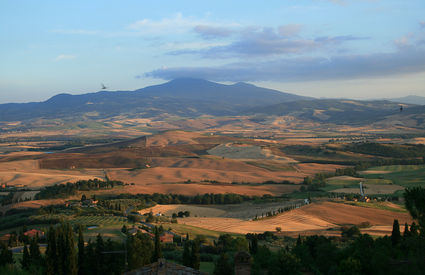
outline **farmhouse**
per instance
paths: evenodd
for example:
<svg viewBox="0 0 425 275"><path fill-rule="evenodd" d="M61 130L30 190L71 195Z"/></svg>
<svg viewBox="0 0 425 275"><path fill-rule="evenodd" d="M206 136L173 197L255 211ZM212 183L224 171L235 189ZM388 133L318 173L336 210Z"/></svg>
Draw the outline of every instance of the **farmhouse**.
<svg viewBox="0 0 425 275"><path fill-rule="evenodd" d="M44 237L44 232L36 229L32 229L30 230L25 232L24 235L29 237L30 238L38 237L40 238Z"/></svg>

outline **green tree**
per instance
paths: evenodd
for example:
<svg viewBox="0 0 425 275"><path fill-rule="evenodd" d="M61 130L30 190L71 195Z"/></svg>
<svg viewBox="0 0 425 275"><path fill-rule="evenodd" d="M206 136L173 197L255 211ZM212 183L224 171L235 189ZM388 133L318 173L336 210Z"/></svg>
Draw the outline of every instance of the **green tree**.
<svg viewBox="0 0 425 275"><path fill-rule="evenodd" d="M47 274L52 275L58 274L58 262L57 247L56 234L56 230L52 227L50 227L47 236L46 260Z"/></svg>
<svg viewBox="0 0 425 275"><path fill-rule="evenodd" d="M0 266L4 266L8 264L13 264L14 262L13 258L13 254L11 250L9 250L7 246L5 244L1 244L0 261Z"/></svg>
<svg viewBox="0 0 425 275"><path fill-rule="evenodd" d="M194 268L195 269L199 270L200 266L200 244L199 240L194 240L192 243L191 256L190 254L191 264L190 266Z"/></svg>
<svg viewBox="0 0 425 275"><path fill-rule="evenodd" d="M78 229L78 274L81 275L87 274L85 267L86 266L85 263L86 260L85 253L84 238L82 230L82 226L79 226Z"/></svg>
<svg viewBox="0 0 425 275"><path fill-rule="evenodd" d="M162 258L161 244L160 235L160 229L157 227L155 227L154 230L154 250L152 262L157 262L159 258Z"/></svg>
<svg viewBox="0 0 425 275"><path fill-rule="evenodd" d="M72 229L72 226L68 223L64 225L65 230L63 230L65 238L65 249L63 252L62 251L64 260L63 273L64 274L74 275L78 273L77 258L75 247L74 233Z"/></svg>
<svg viewBox="0 0 425 275"><path fill-rule="evenodd" d="M233 273L233 266L230 260L230 257L226 254L228 253L221 253L215 265L214 273L212 274L217 275L232 275Z"/></svg>
<svg viewBox="0 0 425 275"><path fill-rule="evenodd" d="M338 274L345 275L359 275L363 274L360 261L352 257L348 257L340 262L338 268Z"/></svg>
<svg viewBox="0 0 425 275"><path fill-rule="evenodd" d="M409 226L408 225L406 221L404 229L403 236L405 238L409 236L410 236Z"/></svg>
<svg viewBox="0 0 425 275"><path fill-rule="evenodd" d="M151 263L154 247L152 240L147 236L139 232L134 236L130 236L127 240L127 250L128 268L131 270Z"/></svg>
<svg viewBox="0 0 425 275"><path fill-rule="evenodd" d="M31 260L30 255L28 249L26 245L24 245L23 252L23 257L21 261L21 265L24 270L29 270L29 269L31 265Z"/></svg>
<svg viewBox="0 0 425 275"><path fill-rule="evenodd" d="M85 265L87 273L88 274L96 274L97 270L96 262L95 246L94 242L93 244L89 238L87 246L85 248Z"/></svg>
<svg viewBox="0 0 425 275"><path fill-rule="evenodd" d="M258 236L255 234L251 234L253 235L249 237L250 242L249 243L249 252L253 255L255 255L257 253L258 249Z"/></svg>
<svg viewBox="0 0 425 275"><path fill-rule="evenodd" d="M29 250L30 258L31 265L40 266L42 265L42 259L40 249L38 243L38 239L39 238L35 237L31 239L30 244Z"/></svg>
<svg viewBox="0 0 425 275"><path fill-rule="evenodd" d="M185 266L191 267L191 259L190 242L189 237L187 234L186 239L184 242L184 247L182 259L184 267Z"/></svg>
<svg viewBox="0 0 425 275"><path fill-rule="evenodd" d="M425 188L419 187L414 187L406 190L404 194L405 201L405 205L407 209L410 213L413 218L418 220L420 230L421 234L425 234Z"/></svg>
<svg viewBox="0 0 425 275"><path fill-rule="evenodd" d="M394 246L398 244L399 243L401 238L400 229L399 223L397 219L395 219L393 223L393 228L391 236L391 239L392 243Z"/></svg>
<svg viewBox="0 0 425 275"><path fill-rule="evenodd" d="M281 249L274 258L275 258L272 265L271 265L269 274L277 274L275 275L284 274L299 274L300 272L301 264L300 259L299 259L294 255L282 249Z"/></svg>
<svg viewBox="0 0 425 275"><path fill-rule="evenodd" d="M102 237L99 233L96 238L95 250L96 260L96 268L97 274L103 274L105 269L106 262L105 261L105 253L104 255L105 249L105 245Z"/></svg>

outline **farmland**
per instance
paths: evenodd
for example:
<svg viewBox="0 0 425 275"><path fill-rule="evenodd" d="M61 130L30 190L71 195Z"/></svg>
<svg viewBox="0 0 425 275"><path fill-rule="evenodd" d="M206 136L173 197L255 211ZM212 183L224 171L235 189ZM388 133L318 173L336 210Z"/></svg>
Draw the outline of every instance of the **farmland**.
<svg viewBox="0 0 425 275"><path fill-rule="evenodd" d="M252 233L260 233L266 231L275 231L276 227L281 227L284 232L290 233L294 232L299 233L311 231L325 231L331 229L338 229L344 225L358 225L366 223L373 227L377 226L383 228L387 228L384 231L388 234L394 219L398 219L402 223L406 222L411 223L412 219L405 210L388 206L384 206L372 208L368 208L361 205L330 202L323 201L315 203L271 217L266 218L254 221L248 218L247 215L239 211L234 211L230 208L224 212L222 208L216 207L207 207L207 208L177 205L159 205L144 211L152 211L156 213L160 212L166 215L183 210L191 211L191 218L179 218L179 224L202 228L208 230L241 234ZM255 212L259 206L246 204L244 206L246 212Z"/></svg>
<svg viewBox="0 0 425 275"><path fill-rule="evenodd" d="M129 236L125 230L147 230L152 234L153 227L157 226L181 236L189 234L191 240L199 236L208 245L214 245L223 233L242 240L246 234L272 234L276 240L263 242L269 246L277 248L292 243L297 236L323 235L340 238L346 228L355 227L362 233L378 236L391 235L393 220L411 224L413 220L403 206L402 195L406 187L421 185L424 180L424 164L397 164L402 161L418 162L423 161L416 157L401 160L381 155L380 146L373 143L370 155L362 151L363 147L350 140L375 141L379 138L371 133L360 136L355 133L359 128L331 129L314 132L299 128L281 132L283 125L278 123L276 129L255 129L255 125L248 123L246 129L234 125L247 122L243 118L239 120L214 121L203 119L192 123L203 126L215 124L219 129L154 131L142 137L126 131L125 120L110 124L120 132L118 136L104 138L113 142L102 142L93 137L105 129L98 123L94 129L74 127L72 131L88 134L83 141L57 141L9 144L8 151L0 155L0 179L3 184L3 201L12 196L12 203L1 206L4 233L19 229L25 223L36 229L45 230L51 224L66 222L75 227L82 226L85 240L95 242L99 235L121 244ZM76 181L87 181L107 183L92 189L71 188ZM394 143L394 152L401 150L408 155L416 148ZM172 122L136 121L168 128ZM18 148L29 147L31 151L9 152L14 146ZM364 186L365 199L360 196L359 182ZM62 194L54 194L62 186L68 186ZM180 262L172 252L166 253L169 258ZM211 265L213 258L209 257L204 264ZM120 185L107 184L111 181L121 181ZM224 196L234 197L225 203ZM36 194L47 196L37 199Z"/></svg>

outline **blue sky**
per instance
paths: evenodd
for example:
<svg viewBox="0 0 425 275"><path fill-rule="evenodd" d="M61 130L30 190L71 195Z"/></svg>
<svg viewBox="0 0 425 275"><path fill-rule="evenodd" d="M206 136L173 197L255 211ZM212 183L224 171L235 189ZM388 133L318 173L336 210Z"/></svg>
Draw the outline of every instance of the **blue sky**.
<svg viewBox="0 0 425 275"><path fill-rule="evenodd" d="M1 0L0 8L0 103L41 101L61 92L75 94L98 91L102 82L112 90L133 90L179 77L197 77L224 83L243 81L288 92L318 97L385 98L414 94L425 96L425 0L309 0L265 1L79 1L15 1Z"/></svg>

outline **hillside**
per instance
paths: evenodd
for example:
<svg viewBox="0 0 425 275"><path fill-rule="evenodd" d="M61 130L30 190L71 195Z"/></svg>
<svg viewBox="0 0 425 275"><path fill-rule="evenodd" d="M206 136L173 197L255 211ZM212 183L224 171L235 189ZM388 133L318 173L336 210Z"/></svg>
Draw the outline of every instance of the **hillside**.
<svg viewBox="0 0 425 275"><path fill-rule="evenodd" d="M405 105L403 111L400 111L398 103L383 100L377 101L364 101L352 100L330 99L318 99L316 100L307 100L285 103L274 104L269 106L253 108L247 111L247 115L260 114L279 116L289 115L303 119L340 124L367 124L387 120L389 119L400 124L405 124L409 121L409 126L414 127L423 127L425 107L416 105Z"/></svg>
<svg viewBox="0 0 425 275"><path fill-rule="evenodd" d="M408 96L388 99L390 101L400 103L408 104L425 105L425 97L421 96L411 95Z"/></svg>
<svg viewBox="0 0 425 275"><path fill-rule="evenodd" d="M304 97L263 88L244 83L238 83L231 85L226 85L199 79L182 78L159 85L151 86L133 91L117 91L113 92L107 91L77 95L65 94L59 94L43 102L16 104L0 104L0 117L2 121L9 121L26 120L38 118L60 118L67 119L80 118L84 116L94 119L100 119L124 114L128 116L145 117L152 117L164 114L183 116L197 116L205 114L214 115L233 115L245 108L268 105L278 102L286 102L307 99Z"/></svg>

